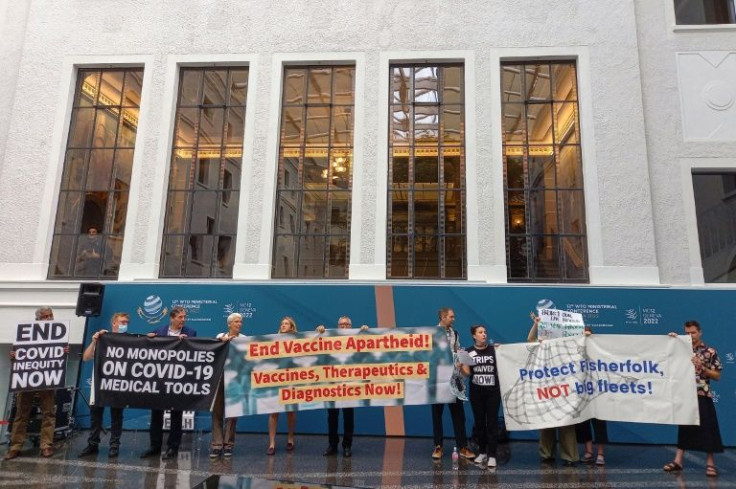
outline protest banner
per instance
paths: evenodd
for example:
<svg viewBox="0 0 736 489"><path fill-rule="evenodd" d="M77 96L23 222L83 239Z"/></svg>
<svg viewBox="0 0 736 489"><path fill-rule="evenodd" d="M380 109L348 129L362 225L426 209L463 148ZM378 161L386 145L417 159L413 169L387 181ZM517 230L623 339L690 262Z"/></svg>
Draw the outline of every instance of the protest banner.
<svg viewBox="0 0 736 489"><path fill-rule="evenodd" d="M210 410L214 400L214 395L222 374L228 346L219 340L199 338L155 337L108 333L100 336L95 352L94 377L94 404L115 407L134 407L155 409L200 410Z"/></svg>
<svg viewBox="0 0 736 489"><path fill-rule="evenodd" d="M301 411L331 407L356 407L446 403L454 400L449 383L453 371L452 357L446 334L439 327L425 328L372 329L362 332L352 329L329 330L319 335L313 332L288 335L270 335L231 339L229 357L225 369L226 399L226 417L297 410Z"/></svg>
<svg viewBox="0 0 736 489"><path fill-rule="evenodd" d="M542 340L582 335L585 327L582 314L554 309L540 309L539 314L540 320L538 328L538 338Z"/></svg>
<svg viewBox="0 0 736 489"><path fill-rule="evenodd" d="M694 367L690 360L692 345L688 335L674 338L663 335L590 335L555 339L542 342L502 345L496 351L506 426L510 430L527 430L572 425L594 417L603 420L684 425L699 423Z"/></svg>
<svg viewBox="0 0 736 489"><path fill-rule="evenodd" d="M13 345L14 359L11 365L10 391L41 390L56 389L65 386L65 378L67 354L64 349L68 346L70 325L69 321L49 321L43 322L21 323L17 325L15 340Z"/></svg>

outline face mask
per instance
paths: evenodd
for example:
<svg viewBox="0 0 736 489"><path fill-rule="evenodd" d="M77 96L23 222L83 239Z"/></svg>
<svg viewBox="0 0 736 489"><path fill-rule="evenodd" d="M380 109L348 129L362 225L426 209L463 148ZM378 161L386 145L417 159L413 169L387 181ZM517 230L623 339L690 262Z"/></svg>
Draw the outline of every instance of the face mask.
<svg viewBox="0 0 736 489"><path fill-rule="evenodd" d="M118 325L118 328L117 332L120 333L126 333L128 329L128 323L122 323Z"/></svg>

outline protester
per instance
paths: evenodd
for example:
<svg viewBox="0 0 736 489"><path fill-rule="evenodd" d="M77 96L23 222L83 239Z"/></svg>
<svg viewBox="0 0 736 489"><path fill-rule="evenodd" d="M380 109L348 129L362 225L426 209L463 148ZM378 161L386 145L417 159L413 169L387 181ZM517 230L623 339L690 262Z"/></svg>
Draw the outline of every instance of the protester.
<svg viewBox="0 0 736 489"><path fill-rule="evenodd" d="M56 425L56 401L54 389L33 391L21 391L16 394L16 411L12 426L9 449L3 460L11 460L18 457L25 441L34 397L38 397L40 402L42 418L40 437L40 455L47 458L53 456L55 452L53 444ZM53 310L49 307L40 307L35 312L35 321L50 321L54 320ZM15 351L10 351L11 362L15 361ZM64 352L68 354L68 345Z"/></svg>
<svg viewBox="0 0 736 489"><path fill-rule="evenodd" d="M498 442L497 434L498 428L498 414L501 398L495 350L494 346L488 342L486 328L482 325L475 325L470 328L471 335L474 341L474 345L466 350L473 364L462 364L462 375L470 377L469 398L473 412L478 440L479 453L474 461L479 464L487 464L487 468L495 468L497 464L496 459L496 454Z"/></svg>
<svg viewBox="0 0 736 489"><path fill-rule="evenodd" d="M278 413L271 413L268 420L269 440L269 445L267 451L267 455L275 455L275 440L278 421ZM296 414L293 410L286 413L288 430L287 438L286 451L289 452L293 451L295 447L294 439L294 435L296 420ZM291 317L287 316L281 320L278 334L290 334L297 333L297 325Z"/></svg>
<svg viewBox="0 0 736 489"><path fill-rule="evenodd" d="M702 332L700 324L696 321L690 320L685 323L684 327L685 331L692 339L693 356L691 360L695 368L695 375L700 423L699 425L685 425L679 426L678 431L677 452L673 461L666 464L662 469L667 472L678 472L683 470L684 450L692 450L706 453L706 476L717 477L718 473L714 459L714 453L720 453L724 451L716 412L710 387L710 380L719 381L721 377L722 363L715 348L707 346L702 340ZM677 333L671 332L669 336L676 337Z"/></svg>
<svg viewBox="0 0 736 489"><path fill-rule="evenodd" d="M584 444L585 448L585 455L580 461L585 464L595 464L601 466L605 465L605 446L608 442L607 429L606 421L592 418L576 425L575 424L576 438L578 443ZM584 333L587 337L592 334L592 328L589 326L585 326ZM593 456L593 442L594 438L593 434L595 434L595 442L597 450L597 457Z"/></svg>
<svg viewBox="0 0 736 489"><path fill-rule="evenodd" d="M175 306L170 311L170 323L157 329L147 335L152 337L161 336L178 337L182 339L189 337L196 337L197 333L194 329L185 326L187 313L183 307ZM151 410L151 424L149 433L150 441L149 449L142 454L141 459L161 454L163 442L163 432L164 410ZM170 409L170 429L167 441L167 449L161 458L166 459L173 458L177 456L182 436L182 421L183 411L175 409Z"/></svg>
<svg viewBox="0 0 736 489"><path fill-rule="evenodd" d="M237 418L225 418L223 427L223 422L225 406L224 397L224 378L221 378L216 391L214 403L212 411L212 438L210 446L210 459L217 459L221 454L226 458L231 457L234 446ZM233 313L228 316L227 321L228 332L220 333L215 337L223 342L227 342L236 337L243 337L244 335L240 333L242 326L242 315L238 313Z"/></svg>
<svg viewBox="0 0 736 489"><path fill-rule="evenodd" d="M103 257L102 242L97 227L93 226L88 228L87 233L80 241L78 247L76 275L80 276L96 276L100 274Z"/></svg>
<svg viewBox="0 0 736 489"><path fill-rule="evenodd" d="M78 454L79 458L98 454L104 413L104 406L93 405L90 408L91 425L90 432L88 439L88 445ZM123 424L123 408L110 407L111 422L109 447L108 456L112 458L119 456L119 450ZM111 319L111 331L114 333L126 333L128 328L129 320L129 314L122 312L114 313ZM107 329L101 329L92 336L92 343L90 343L83 353L83 361L88 361L93 359L95 354L96 345L101 335L108 333Z"/></svg>
<svg viewBox="0 0 736 489"><path fill-rule="evenodd" d="M467 447L467 439L465 431L465 415L463 403L458 399L456 399L447 405L451 415L457 448L460 456L469 459L475 458L475 454ZM455 356L460 348L458 334L453 328L455 317L455 312L450 308L446 307L438 310L439 322L438 327L443 328L448 340L454 360ZM434 449L432 455L433 460L438 460L442 458L443 454L443 426L442 417L445 404L432 404L432 411L433 431Z"/></svg>

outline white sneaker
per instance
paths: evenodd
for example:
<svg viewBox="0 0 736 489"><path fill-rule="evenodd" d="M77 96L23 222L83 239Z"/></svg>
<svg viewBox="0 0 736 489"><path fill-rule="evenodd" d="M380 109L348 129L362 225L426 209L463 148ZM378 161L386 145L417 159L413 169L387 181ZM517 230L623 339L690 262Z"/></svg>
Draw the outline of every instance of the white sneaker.
<svg viewBox="0 0 736 489"><path fill-rule="evenodd" d="M481 453L474 459L474 463L478 464L482 464L486 462L487 458L486 454Z"/></svg>
<svg viewBox="0 0 736 489"><path fill-rule="evenodd" d="M488 468L496 468L497 465L495 457L488 457L487 464Z"/></svg>

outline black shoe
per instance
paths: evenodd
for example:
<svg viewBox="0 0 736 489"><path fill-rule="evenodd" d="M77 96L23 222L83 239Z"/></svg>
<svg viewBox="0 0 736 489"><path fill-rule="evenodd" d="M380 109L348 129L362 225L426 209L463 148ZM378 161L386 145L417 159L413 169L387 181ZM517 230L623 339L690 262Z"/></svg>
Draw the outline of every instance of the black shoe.
<svg viewBox="0 0 736 489"><path fill-rule="evenodd" d="M93 455L97 455L99 450L97 445L88 444L78 455L79 459L84 457Z"/></svg>
<svg viewBox="0 0 736 489"><path fill-rule="evenodd" d="M163 461L164 460L177 458L178 453L178 449L172 448L170 446L162 456Z"/></svg>
<svg viewBox="0 0 736 489"><path fill-rule="evenodd" d="M109 458L113 458L118 457L119 453L119 447L115 446L111 446L109 449L109 453L108 454Z"/></svg>
<svg viewBox="0 0 736 489"><path fill-rule="evenodd" d="M568 467L572 467L576 466L576 461L566 460L563 462L563 466Z"/></svg>
<svg viewBox="0 0 736 489"><path fill-rule="evenodd" d="M141 454L140 458L147 458L151 457L158 456L162 453L160 448L154 448L152 447L148 449L148 450Z"/></svg>
<svg viewBox="0 0 736 489"><path fill-rule="evenodd" d="M344 447L343 452L343 456L346 458L350 458L352 455L351 447Z"/></svg>
<svg viewBox="0 0 736 489"><path fill-rule="evenodd" d="M329 445L325 451L323 452L323 456L330 456L335 455L339 452L338 451L336 446Z"/></svg>

